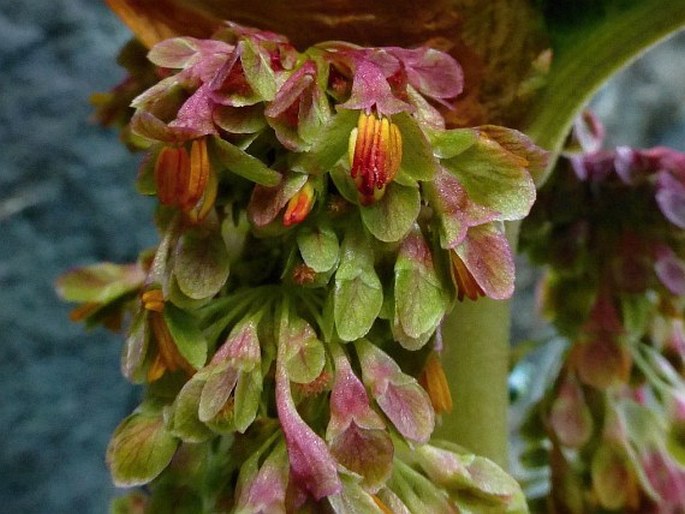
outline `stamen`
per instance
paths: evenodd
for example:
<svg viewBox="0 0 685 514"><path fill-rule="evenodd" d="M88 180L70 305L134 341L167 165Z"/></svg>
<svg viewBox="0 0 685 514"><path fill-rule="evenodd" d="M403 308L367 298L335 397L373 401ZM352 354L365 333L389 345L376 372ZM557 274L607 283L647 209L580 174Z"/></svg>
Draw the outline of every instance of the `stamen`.
<svg viewBox="0 0 685 514"><path fill-rule="evenodd" d="M473 276L463 262L461 258L457 255L455 251L450 251L450 257L452 265L452 277L457 289L458 299L461 303L466 295L470 300L475 301L480 297L485 295L484 291L476 281Z"/></svg>
<svg viewBox="0 0 685 514"><path fill-rule="evenodd" d="M188 171L190 159L187 152L184 147L164 147L160 152L156 160L154 172L158 198L163 205L175 205L177 202L179 188L184 180L183 175Z"/></svg>
<svg viewBox="0 0 685 514"><path fill-rule="evenodd" d="M428 394L434 409L437 414L451 412L453 408L453 403L449 386L441 361L435 353L432 353L427 360L424 368L420 376L419 382Z"/></svg>
<svg viewBox="0 0 685 514"><path fill-rule="evenodd" d="M161 289L151 289L142 293L141 298L143 306L146 310L157 312L163 312L164 308L164 300L163 293Z"/></svg>
<svg viewBox="0 0 685 514"><path fill-rule="evenodd" d="M375 114L361 111L359 117L357 127L351 131L348 146L348 152L351 168L350 175L354 180L360 195L360 200L363 205L367 205L379 199L383 196L386 185L393 180L400 166L402 155L402 143L400 129L384 116L379 119Z"/></svg>
<svg viewBox="0 0 685 514"><path fill-rule="evenodd" d="M393 514L392 510L378 497L378 496L374 495L372 497L374 501L374 502L380 509L383 513L384 514Z"/></svg>

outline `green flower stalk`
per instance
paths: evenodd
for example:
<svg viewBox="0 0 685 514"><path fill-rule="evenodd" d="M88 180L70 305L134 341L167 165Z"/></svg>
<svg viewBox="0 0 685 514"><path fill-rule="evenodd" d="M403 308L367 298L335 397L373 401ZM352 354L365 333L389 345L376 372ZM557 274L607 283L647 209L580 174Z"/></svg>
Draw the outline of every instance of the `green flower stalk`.
<svg viewBox="0 0 685 514"><path fill-rule="evenodd" d="M132 100L134 110L124 134L130 144L148 152L137 181L141 192L158 198L157 222L162 242L134 266L100 265L71 272L62 278L58 288L65 299L87 304L75 316L92 324L115 316L129 320L121 367L129 380L146 385L143 404L117 428L108 450L108 464L118 486L148 485L145 492L117 501L122 512L141 501L143 512L157 512L165 498L182 498L188 512L458 512L468 509L525 512L517 484L491 462L456 446L429 446L432 431L452 402L439 361L441 321L456 301L511 297L515 269L503 222L523 219L536 197L532 174L543 171L547 155L520 132L502 127L448 128L443 114L463 87L463 69L450 55L430 48L363 47L341 42L320 43L300 53L283 36L227 23L210 38L176 37L154 44L148 55L151 71L160 80Z"/></svg>

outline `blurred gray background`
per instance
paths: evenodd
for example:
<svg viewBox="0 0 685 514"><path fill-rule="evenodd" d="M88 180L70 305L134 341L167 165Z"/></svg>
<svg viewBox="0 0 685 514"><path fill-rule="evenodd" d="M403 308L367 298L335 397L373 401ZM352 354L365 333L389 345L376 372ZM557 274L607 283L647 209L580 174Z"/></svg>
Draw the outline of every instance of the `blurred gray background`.
<svg viewBox="0 0 685 514"><path fill-rule="evenodd" d="M92 92L108 90L124 76L114 61L119 47L128 39L128 33L102 3L84 0L32 0L28 2L0 0L0 428L0 511L16 513L105 513L113 490L104 462L105 448L112 429L136 405L137 393L118 373L121 338L100 330L88 333L68 321L69 306L60 303L53 291L54 279L70 267L106 260L125 262L134 260L139 250L155 243L156 237L151 221L152 204L136 194L133 188L137 160L118 143L116 132L102 129L90 121L88 98ZM680 36L654 50L618 78L596 98L594 106L606 123L613 144L649 145L668 144L685 151L685 36ZM534 314L531 286L533 272L522 266L518 279L524 294L517 296L514 339L524 338L542 326Z"/></svg>

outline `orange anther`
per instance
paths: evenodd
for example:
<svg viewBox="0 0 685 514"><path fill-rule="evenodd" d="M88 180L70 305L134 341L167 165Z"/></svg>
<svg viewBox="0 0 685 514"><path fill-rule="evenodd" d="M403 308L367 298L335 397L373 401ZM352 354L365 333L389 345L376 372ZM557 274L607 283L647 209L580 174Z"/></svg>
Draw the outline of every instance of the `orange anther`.
<svg viewBox="0 0 685 514"><path fill-rule="evenodd" d="M477 282L462 260L455 251L451 251L450 256L452 273L452 277L456 287L459 301L463 301L465 296L474 301L485 294L483 290Z"/></svg>

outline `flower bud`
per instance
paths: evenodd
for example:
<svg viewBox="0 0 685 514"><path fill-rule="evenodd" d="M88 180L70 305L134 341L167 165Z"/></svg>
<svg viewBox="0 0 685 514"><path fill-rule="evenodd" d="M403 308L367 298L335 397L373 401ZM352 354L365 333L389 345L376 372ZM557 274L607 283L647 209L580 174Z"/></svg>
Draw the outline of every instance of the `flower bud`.
<svg viewBox="0 0 685 514"><path fill-rule="evenodd" d="M160 152L155 163L154 174L158 197L160 202L164 205L173 205L177 204L178 192L181 187L180 182L183 176L187 174L190 167L190 158L187 151L184 147L164 147Z"/></svg>
<svg viewBox="0 0 685 514"><path fill-rule="evenodd" d="M217 179L211 168L205 138L193 140L189 154L185 147L166 147L161 150L155 164L154 176L159 200L164 205L177 206L186 214L192 223L197 223L204 219L213 205L217 194Z"/></svg>
<svg viewBox="0 0 685 514"><path fill-rule="evenodd" d="M312 208L315 199L313 186L307 181L302 188L289 200L283 217L283 226L288 227L300 223L306 219Z"/></svg>

